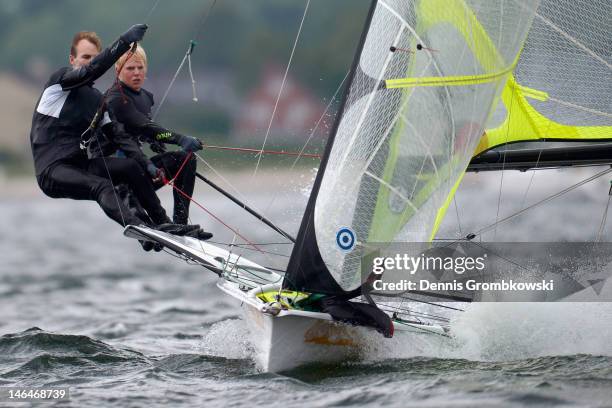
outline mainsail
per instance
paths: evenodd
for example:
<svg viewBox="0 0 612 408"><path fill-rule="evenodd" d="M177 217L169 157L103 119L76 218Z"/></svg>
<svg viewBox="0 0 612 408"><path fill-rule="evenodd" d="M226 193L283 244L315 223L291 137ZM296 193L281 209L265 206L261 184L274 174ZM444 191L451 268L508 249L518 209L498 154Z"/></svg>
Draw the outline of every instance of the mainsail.
<svg viewBox="0 0 612 408"><path fill-rule="evenodd" d="M380 0L373 2L352 70L348 87L319 169L287 270L284 286L292 289L339 295L358 291L361 285L361 250L348 251L339 244L340 231L348 231L359 249L373 242L427 241L434 235L446 203L456 188L477 146L493 107L497 106L508 77L514 68L539 1L445 0Z"/></svg>

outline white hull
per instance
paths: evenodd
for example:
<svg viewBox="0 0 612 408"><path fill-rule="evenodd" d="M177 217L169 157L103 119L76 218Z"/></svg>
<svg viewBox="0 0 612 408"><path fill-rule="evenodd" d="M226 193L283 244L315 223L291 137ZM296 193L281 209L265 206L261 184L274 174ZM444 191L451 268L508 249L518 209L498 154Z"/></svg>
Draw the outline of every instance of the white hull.
<svg viewBox="0 0 612 408"><path fill-rule="evenodd" d="M291 309L285 310L270 310L270 306L256 295L263 292L279 290L279 283L271 284L261 284L256 282L280 282L282 277L274 272L240 256L190 237L179 237L141 226L127 226L124 233L127 237L161 243L166 247L191 259L223 277L219 281L218 286L221 290L240 301L243 307L246 322L250 332L250 340L255 350L255 359L258 366L263 371L275 372L287 370L306 364L317 362L331 363L357 357L368 348L368 342L385 341L384 337L371 328L353 326L335 322L329 314ZM395 336L407 333L414 335L447 335L441 326L400 322L394 320ZM256 287L247 292L246 287Z"/></svg>
<svg viewBox="0 0 612 408"><path fill-rule="evenodd" d="M276 315L266 311L266 306L256 295L259 291L272 289L275 285L267 285L245 293L238 288L236 284L222 279L218 284L220 289L241 301L245 318L250 334L250 341L254 348L256 365L264 372L280 372L311 363L331 363L358 358L371 341L385 341L384 337L371 328L360 327L334 322L329 314L294 310L282 310ZM430 335L445 334L444 330L438 326L407 324L395 325L396 334L407 332Z"/></svg>

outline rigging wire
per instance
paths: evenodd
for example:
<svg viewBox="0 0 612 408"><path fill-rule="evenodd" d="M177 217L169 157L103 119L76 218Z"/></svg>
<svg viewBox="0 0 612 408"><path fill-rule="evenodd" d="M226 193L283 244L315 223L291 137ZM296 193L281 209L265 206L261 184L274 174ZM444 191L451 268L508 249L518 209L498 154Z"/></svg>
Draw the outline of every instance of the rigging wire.
<svg viewBox="0 0 612 408"><path fill-rule="evenodd" d="M601 242L602 237L605 226L610 205L612 198L612 185L611 185L608 196L607 204L605 208L599 228L597 233L595 242Z"/></svg>
<svg viewBox="0 0 612 408"><path fill-rule="evenodd" d="M541 157L544 148L541 148L539 152L538 157L536 161L535 168L533 169L529 183L522 200L520 209L524 207L527 197L529 191L533 182ZM546 130L542 134L548 134L554 122L549 121ZM554 116L559 115L560 105L556 105ZM548 98L551 99L553 98Z"/></svg>
<svg viewBox="0 0 612 408"><path fill-rule="evenodd" d="M309 135L307 139L302 146L297 156L293 162L289 170L290 171L294 170L297 164L301 157L305 157L307 156L303 153L310 142L314 136L317 130L333 104L336 100L338 94L342 88L344 83L350 74L350 70L348 70L333 94L328 103L325 109L319 118ZM280 190L277 190L268 204L265 211L268 211L272 206L276 200L279 196Z"/></svg>
<svg viewBox="0 0 612 408"><path fill-rule="evenodd" d="M192 85L193 99L197 103L197 98L195 86L196 83L193 74L191 60L191 56L207 20L210 15L212 10L216 4L217 0L213 0L203 14L194 37L190 41L189 46L186 52L170 82L153 116L153 120L155 120L164 104L171 89L186 62L187 62ZM236 235L244 240L258 251L264 253L261 249L254 245L237 231L222 220L172 183L172 187L181 195L187 198L193 202L212 217L232 231ZM208 148L230 150L243 150L236 148L230 148L222 146L207 146ZM200 156L195 156L202 161L217 174L221 175ZM263 153L276 154L292 154L283 152L270 151ZM256 150L261 155L262 151ZM158 1L153 8L157 7ZM221 176L222 180L226 180Z"/></svg>
<svg viewBox="0 0 612 408"><path fill-rule="evenodd" d="M258 243L256 244L260 246L279 245L292 245L292 243L290 242L268 242L264 243ZM241 246L246 244L232 244L235 246ZM219 244L229 245L231 244L224 243L220 243L219 241Z"/></svg>
<svg viewBox="0 0 612 408"><path fill-rule="evenodd" d="M426 301L409 297L405 296L400 296L401 299L409 300L411 301L428 304L430 305L448 309L458 311L464 312L466 310L462 309L453 307L437 303L431 302Z"/></svg>
<svg viewBox="0 0 612 408"><path fill-rule="evenodd" d="M537 160L531 175L530 180L527 187L522 199L520 207L521 209L524 208L525 203L529 192L533 182L539 163L543 149L540 149Z"/></svg>
<svg viewBox="0 0 612 408"><path fill-rule="evenodd" d="M266 143L270 133L272 125L285 84L287 77L297 45L308 10L310 4L310 0L307 0L304 12L298 30L291 52L279 91L276 100L272 113L264 139L261 149L262 153L265 148ZM253 177L257 176L256 175L261 161L262 156L260 153L253 173Z"/></svg>
<svg viewBox="0 0 612 408"><path fill-rule="evenodd" d="M249 240L242 235L235 229L222 220L213 213L198 202L189 195L176 186L174 182L185 166L188 161L190 160L193 153L191 151L186 157L181 166L175 174L171 180L164 180L164 184L169 185L176 191L183 196L195 204L204 211L217 221L223 225L250 245L258 251L263 253L262 250L255 245Z"/></svg>
<svg viewBox="0 0 612 408"><path fill-rule="evenodd" d="M145 16L144 24L146 24L149 20L153 14L161 0L156 0L156 1L153 6L149 11L146 17Z"/></svg>
<svg viewBox="0 0 612 408"><path fill-rule="evenodd" d="M105 156L102 153L102 160L109 180L112 188L114 197L116 201L122 221L122 224L125 228L126 223L123 212L122 206L117 192L109 170ZM97 131L95 129L93 132L95 136L98 146L101 146Z"/></svg>
<svg viewBox="0 0 612 408"><path fill-rule="evenodd" d="M251 251L255 251L251 248L250 248L245 244L237 244L221 242L213 241L207 241L218 245L222 245L232 247L237 247L237 248L246 250ZM289 258L290 256L288 255L270 251L261 250L257 252L259 252L263 253L280 257ZM255 245L259 246L263 245L258 243L254 243ZM287 243L285 244L289 244L291 243ZM262 244L265 245L267 244Z"/></svg>
<svg viewBox="0 0 612 408"><path fill-rule="evenodd" d="M256 215L250 211L246 209L248 208L244 202L246 200L237 188L235 187L225 178L210 164L202 157L196 153L194 153L196 157L200 160L209 168L239 196L242 200L241 207L243 208L253 215ZM263 212L252 206L250 206L250 210L253 210L257 212L257 218L265 224L272 227L276 231L280 233L285 237L292 241L293 240L289 235L272 224L269 220L270 217L266 216ZM197 173L196 175L200 178L202 178ZM224 190L216 189L220 192ZM225 192L226 197L230 197ZM232 201L237 202L233 198Z"/></svg>
<svg viewBox="0 0 612 408"><path fill-rule="evenodd" d="M436 315L418 311L407 307L403 307L395 306L383 303L381 303L380 306L390 310L396 311L399 314L403 314L416 315L429 318L433 320L437 320L441 321L450 322L450 319L446 317Z"/></svg>
<svg viewBox="0 0 612 408"><path fill-rule="evenodd" d="M195 35L191 41L190 39L189 45L186 52L168 86L157 108L152 117L152 121L156 119L170 91L183 67L186 61L188 63L189 71L192 84L193 98L194 102L197 102L197 99L195 86L196 84L191 67L191 56L193 52L203 28L212 10L216 4L218 0L213 0L209 6L205 11L198 25L198 28Z"/></svg>
<svg viewBox="0 0 612 408"><path fill-rule="evenodd" d="M464 234L462 232L461 222L460 220L459 209L456 200L456 195L453 195L453 201L456 212L457 221L458 225L459 233L460 235Z"/></svg>
<svg viewBox="0 0 612 408"><path fill-rule="evenodd" d="M258 155L265 154L279 155L296 156L311 158L316 158L320 159L322 156L318 154L303 153L302 151L298 152L290 152L271 150L265 150L250 148L244 148L224 146L210 145L203 145L204 148L209 149L214 149L221 150L242 152L249 153L257 153Z"/></svg>
<svg viewBox="0 0 612 408"><path fill-rule="evenodd" d="M299 152L290 169L293 170L301 157L308 157L308 155L303 153L307 146L314 136L323 119L327 114L328 111L335 101L339 92L342 88L344 83L350 74L350 70L348 70L338 86L335 91L321 116L319 118Z"/></svg>
<svg viewBox="0 0 612 408"><path fill-rule="evenodd" d="M501 259L522 269L528 272L534 272L528 268L509 258L503 256L498 253L491 250L491 248L487 247L486 247L481 243L475 242L471 242L475 245L487 251L487 253L490 253L495 256Z"/></svg>
<svg viewBox="0 0 612 408"><path fill-rule="evenodd" d="M179 66L171 80L166 90L163 95L159 105L158 106L152 117L152 120L155 121L163 105L164 104L169 93L185 63L188 58L190 59L190 56L193 51L194 46L195 48L195 43L191 42ZM192 82L192 86L195 86L193 76L191 78Z"/></svg>
<svg viewBox="0 0 612 408"><path fill-rule="evenodd" d="M506 150L504 149L503 155L503 159L500 178L499 194L498 195L497 208L493 238L495 240L497 232L497 227L500 213L502 193L503 190L504 172L506 160ZM513 107L514 92L512 92L510 100L510 106L507 114L510 118ZM509 136L510 130L510 123L509 121L507 128L504 144L507 144Z"/></svg>
<svg viewBox="0 0 612 408"><path fill-rule="evenodd" d="M500 224L508 221L526 212L555 199L567 193L611 172L612 172L612 168L610 168L595 174L571 186L545 198L500 220L496 220L496 222L480 229L474 233L469 234L468 236L470 240L477 236L482 234L490 230Z"/></svg>

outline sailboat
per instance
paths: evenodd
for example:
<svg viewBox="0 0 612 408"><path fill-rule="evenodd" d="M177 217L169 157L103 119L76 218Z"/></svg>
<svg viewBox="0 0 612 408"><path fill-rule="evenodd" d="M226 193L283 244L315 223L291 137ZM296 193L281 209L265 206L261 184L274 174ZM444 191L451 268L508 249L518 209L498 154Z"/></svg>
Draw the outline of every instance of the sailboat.
<svg viewBox="0 0 612 408"><path fill-rule="evenodd" d="M387 305L373 299L362 289L368 278L362 272L371 243L431 242L435 236L466 171L473 171L612 164L612 148L606 144L520 150L494 150L512 143L531 141L577 141L600 142L612 139L610 41L604 20L610 15L606 1L596 1L586 18L572 1L532 0L375 0L371 4L337 115L316 176L286 270L280 272L245 259L241 254L189 237L178 237L140 226L126 226L125 236L162 243L165 247L219 275L218 288L241 303L255 351L255 361L261 370L276 372L313 362L333 362L356 356L373 336L383 342L387 336L430 336L444 338L452 337L448 319L401 304ZM408 298L437 308L455 308L424 297ZM458 300L440 295L437 300Z"/></svg>

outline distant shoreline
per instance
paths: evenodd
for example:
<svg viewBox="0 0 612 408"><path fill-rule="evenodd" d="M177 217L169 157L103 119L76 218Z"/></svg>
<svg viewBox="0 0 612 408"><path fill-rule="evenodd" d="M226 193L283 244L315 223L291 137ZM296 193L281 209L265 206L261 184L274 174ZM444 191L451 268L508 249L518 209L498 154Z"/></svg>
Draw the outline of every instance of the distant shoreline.
<svg viewBox="0 0 612 408"><path fill-rule="evenodd" d="M307 183L308 178L314 179L314 171L302 168L292 170L286 169L278 170L265 168L258 170L257 176L253 177L253 169L246 170L230 171L219 169L219 173L240 192L245 194L264 191L273 192L284 186L292 185L297 182L301 184ZM0 201L5 201L19 199L33 199L46 197L39 188L33 174L8 175L0 171L0 191L1 189ZM198 171L208 177L223 188L230 192L235 193L231 187L213 173L200 168ZM196 182L196 192L208 193L212 190L202 182Z"/></svg>

